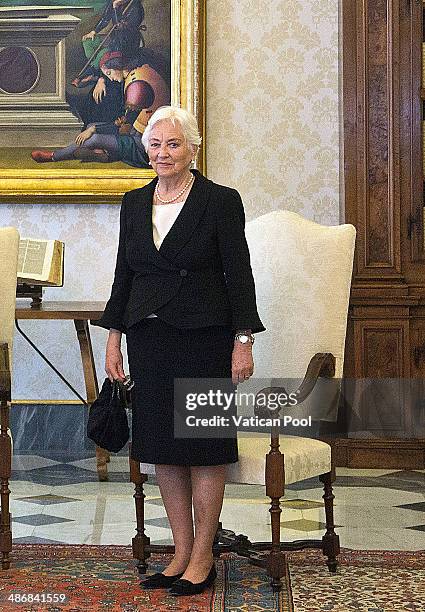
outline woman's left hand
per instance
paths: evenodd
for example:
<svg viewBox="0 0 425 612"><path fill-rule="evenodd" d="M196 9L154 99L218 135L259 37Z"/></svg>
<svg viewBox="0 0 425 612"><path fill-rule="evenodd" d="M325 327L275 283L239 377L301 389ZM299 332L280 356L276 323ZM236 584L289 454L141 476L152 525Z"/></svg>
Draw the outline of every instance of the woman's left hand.
<svg viewBox="0 0 425 612"><path fill-rule="evenodd" d="M94 126L90 126L79 134L78 135L75 140L76 144L80 146L87 140L95 133L95 128Z"/></svg>
<svg viewBox="0 0 425 612"><path fill-rule="evenodd" d="M252 347L251 343L243 344L235 340L232 356L232 380L235 385L246 380L252 376L254 370L254 366L252 352Z"/></svg>

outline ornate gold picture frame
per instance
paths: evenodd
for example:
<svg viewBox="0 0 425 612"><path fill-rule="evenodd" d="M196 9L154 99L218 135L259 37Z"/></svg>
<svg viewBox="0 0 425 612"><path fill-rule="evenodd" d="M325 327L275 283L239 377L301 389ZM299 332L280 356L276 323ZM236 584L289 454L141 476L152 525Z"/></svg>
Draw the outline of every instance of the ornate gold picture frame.
<svg viewBox="0 0 425 612"><path fill-rule="evenodd" d="M0 128L3 132L3 147L0 143L0 203L119 203L124 192L144 185L155 176L151 170L132 167L121 162L117 164L74 162L70 168L68 163L37 163L27 154L24 163L14 163L13 152L26 144L26 134L34 134L41 123L36 104L25 103L28 90L16 93L5 92L0 83ZM166 17L170 19L169 29L171 33L170 48L171 102L191 110L198 119L202 141L196 165L201 172L205 170L205 0L169 0ZM44 44L39 41L36 28L31 27L33 5L25 8L25 0L20 0L19 5L0 10L0 35L14 36L9 51L13 54L13 47L31 53L37 62L37 45ZM65 71L66 40L54 41L54 58L51 69L58 76L61 69ZM36 9L51 10L63 27L66 7L52 7L44 6ZM57 83L52 99L61 100L64 109L66 105L64 83ZM21 129L19 125L19 109L34 117L33 124ZM74 19L82 19L78 14L66 15L71 29ZM76 125L75 137L82 127ZM33 36L26 42L30 29ZM36 93L30 100L37 102ZM161 19L161 15L156 14L153 19ZM12 11L19 11L18 19ZM89 10L83 6L80 11ZM44 18L39 16L38 24ZM149 25L146 34L148 40ZM46 103L47 96L41 102ZM40 143L41 148L47 145Z"/></svg>

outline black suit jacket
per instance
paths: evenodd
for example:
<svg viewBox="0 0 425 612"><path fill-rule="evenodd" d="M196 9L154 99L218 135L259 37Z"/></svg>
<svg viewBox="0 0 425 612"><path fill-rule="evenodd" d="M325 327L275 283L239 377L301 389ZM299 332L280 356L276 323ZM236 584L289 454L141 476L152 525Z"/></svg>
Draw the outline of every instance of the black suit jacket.
<svg viewBox="0 0 425 612"><path fill-rule="evenodd" d="M255 290L248 248L244 233L245 217L242 201L237 191L214 183L204 177L197 171L193 171L195 178L192 188L180 213L158 250L153 242L152 223L152 201L157 178L143 188L130 191L124 195L120 217L120 235L114 280L111 295L101 319L91 323L107 328L114 328L123 332L153 312L164 321L180 328L194 328L215 325L228 325L235 329L250 329L254 332L265 331L257 312Z"/></svg>

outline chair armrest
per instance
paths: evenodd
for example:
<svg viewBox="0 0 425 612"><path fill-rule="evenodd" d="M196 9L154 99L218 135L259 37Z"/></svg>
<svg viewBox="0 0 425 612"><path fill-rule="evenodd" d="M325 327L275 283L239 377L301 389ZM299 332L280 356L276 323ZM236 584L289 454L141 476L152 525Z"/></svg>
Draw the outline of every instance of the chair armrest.
<svg viewBox="0 0 425 612"><path fill-rule="evenodd" d="M0 346L0 400L2 403L11 401L11 376L9 360L9 352L7 343L1 343Z"/></svg>
<svg viewBox="0 0 425 612"><path fill-rule="evenodd" d="M297 400L297 405L300 405L311 393L315 387L320 377L331 378L335 375L335 358L333 354L329 353L317 353L311 359L303 380L295 392ZM267 387L257 392L254 410L255 415L265 418L269 418L278 417L283 406L277 409L271 409L266 405L258 405L257 398L260 394L265 398L270 394L288 393L284 387Z"/></svg>
<svg viewBox="0 0 425 612"><path fill-rule="evenodd" d="M312 358L308 366L307 371L303 380L296 392L298 400L298 404L302 403L310 394L313 390L317 382L319 377L332 378L335 374L335 357L330 353L317 353Z"/></svg>

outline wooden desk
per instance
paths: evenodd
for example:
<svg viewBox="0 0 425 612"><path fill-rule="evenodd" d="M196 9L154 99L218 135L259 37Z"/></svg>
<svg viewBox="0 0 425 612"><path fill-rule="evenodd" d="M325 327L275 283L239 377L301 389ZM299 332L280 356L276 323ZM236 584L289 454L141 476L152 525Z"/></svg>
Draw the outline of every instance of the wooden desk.
<svg viewBox="0 0 425 612"><path fill-rule="evenodd" d="M95 320L100 318L103 313L105 302L65 302L43 301L39 307L31 308L30 300L17 299L15 316L17 320L25 319L30 320L73 320L79 344L86 390L87 403L90 405L97 397L99 392L90 336L89 327L89 320ZM100 481L108 480L107 465L110 459L109 452L96 446L97 473Z"/></svg>

